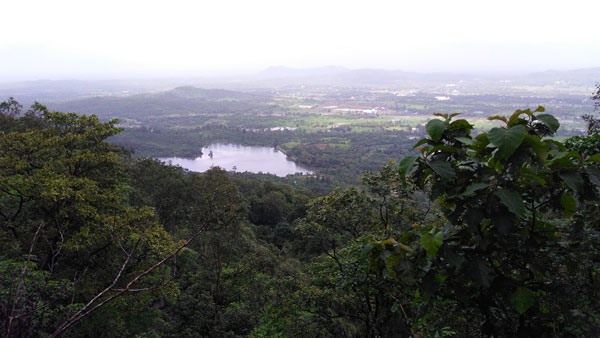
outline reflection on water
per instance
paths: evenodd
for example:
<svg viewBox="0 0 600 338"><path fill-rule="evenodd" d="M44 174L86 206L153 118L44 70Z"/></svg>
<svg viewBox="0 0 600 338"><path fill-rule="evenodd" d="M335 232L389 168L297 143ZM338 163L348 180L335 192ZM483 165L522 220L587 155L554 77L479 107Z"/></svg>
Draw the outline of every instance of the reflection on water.
<svg viewBox="0 0 600 338"><path fill-rule="evenodd" d="M213 167L218 166L228 171L249 172L257 173L260 172L273 174L279 176L284 176L297 173L308 174L312 174L312 172L295 164L287 159L285 154L273 148L266 147L246 146L230 144L213 144L202 149L203 155L194 159L174 157L159 158L159 160L177 165L192 171L199 172L203 172Z"/></svg>

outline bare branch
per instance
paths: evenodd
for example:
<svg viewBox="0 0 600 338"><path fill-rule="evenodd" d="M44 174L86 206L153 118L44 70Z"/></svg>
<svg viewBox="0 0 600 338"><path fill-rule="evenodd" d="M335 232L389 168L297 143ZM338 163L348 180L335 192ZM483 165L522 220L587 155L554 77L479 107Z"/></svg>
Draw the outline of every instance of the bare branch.
<svg viewBox="0 0 600 338"><path fill-rule="evenodd" d="M57 328L55 332L50 335L49 338L57 337L61 335L72 326L95 311L111 301L127 292L135 292L148 291L145 289L133 289L132 286L143 277L151 273L160 266L170 259L178 254L181 250L187 246L198 236L205 230L207 223L203 223L195 233L172 252L143 272L131 279L124 288L117 290L113 289L114 286L120 278L137 246L137 244L127 257L114 279L112 283L94 297L78 311ZM112 290L117 292L98 303L96 303L100 298L104 296L107 292Z"/></svg>

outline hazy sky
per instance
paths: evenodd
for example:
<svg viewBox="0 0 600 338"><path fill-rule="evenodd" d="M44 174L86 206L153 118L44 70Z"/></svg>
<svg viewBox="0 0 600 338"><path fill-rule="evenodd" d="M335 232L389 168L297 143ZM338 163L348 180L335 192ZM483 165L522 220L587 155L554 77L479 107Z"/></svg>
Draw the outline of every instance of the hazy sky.
<svg viewBox="0 0 600 338"><path fill-rule="evenodd" d="M0 23L0 82L16 80L47 78L121 77L143 75L182 75L186 73L255 71L273 65L304 67L338 65L354 68L383 68L413 71L533 71L549 69L568 69L600 66L600 28L597 19L600 12L600 0L543 1L511 0L494 1L478 0L429 1L425 0L396 1L304 0L291 1L243 0L150 1L108 0L99 1L27 0L5 0L0 6L3 13Z"/></svg>

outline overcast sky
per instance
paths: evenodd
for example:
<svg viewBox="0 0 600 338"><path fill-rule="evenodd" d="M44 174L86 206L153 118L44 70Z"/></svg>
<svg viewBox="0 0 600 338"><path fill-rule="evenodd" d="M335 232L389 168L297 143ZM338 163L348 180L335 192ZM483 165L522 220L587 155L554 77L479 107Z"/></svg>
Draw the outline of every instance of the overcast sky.
<svg viewBox="0 0 600 338"><path fill-rule="evenodd" d="M541 1L513 0L492 1L478 0L428 1L424 0L396 1L267 0L119 1L7 0L0 5L3 14L0 20L0 82L46 78L89 78L143 76L179 76L184 74L249 72L275 65L306 67L337 65L353 68L381 68L428 72L441 71L493 72L600 67L600 27L597 19L600 12L600 0Z"/></svg>

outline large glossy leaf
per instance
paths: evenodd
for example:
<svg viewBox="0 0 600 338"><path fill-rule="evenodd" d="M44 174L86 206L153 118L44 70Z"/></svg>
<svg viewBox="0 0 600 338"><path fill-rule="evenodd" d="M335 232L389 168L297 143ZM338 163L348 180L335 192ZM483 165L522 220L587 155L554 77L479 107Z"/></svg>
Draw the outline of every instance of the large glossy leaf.
<svg viewBox="0 0 600 338"><path fill-rule="evenodd" d="M449 124L448 129L453 130L462 129L471 130L473 127L474 126L467 121L468 120L461 119L459 120L457 120Z"/></svg>
<svg viewBox="0 0 600 338"><path fill-rule="evenodd" d="M552 115L548 114L541 114L536 116L537 120L539 120L545 124L548 128L554 132L556 132L558 129L560 125L559 121Z"/></svg>
<svg viewBox="0 0 600 338"><path fill-rule="evenodd" d="M410 157L406 157L400 161L399 166L399 173L404 186L405 184L406 186L406 176L410 174L414 166L417 159L417 156L408 156Z"/></svg>
<svg viewBox="0 0 600 338"><path fill-rule="evenodd" d="M487 133L479 133L475 138L475 140L472 145L471 148L478 152L482 152L488 145L490 141Z"/></svg>
<svg viewBox="0 0 600 338"><path fill-rule="evenodd" d="M442 160L434 160L429 163L430 168L434 170L437 174L443 178L448 180L453 178L457 175L456 174L454 169L449 162Z"/></svg>
<svg viewBox="0 0 600 338"><path fill-rule="evenodd" d="M495 192L495 194L500 200L508 209L509 211L518 216L523 217L526 211L524 203L520 195L516 192L506 189L500 189Z"/></svg>
<svg viewBox="0 0 600 338"><path fill-rule="evenodd" d="M507 130L508 129L503 128L492 128L488 134L489 140L494 146L498 147L500 155L505 159L511 156L514 152L521 144L525 136L527 129L522 125L517 125Z"/></svg>
<svg viewBox="0 0 600 338"><path fill-rule="evenodd" d="M573 171L569 171L567 172L563 172L559 174L559 175L570 189L571 189L578 194L582 192L584 188L584 182L582 176L578 173Z"/></svg>
<svg viewBox="0 0 600 338"><path fill-rule="evenodd" d="M540 140L541 139L537 136L526 134L524 140L528 145L530 145L536 154L539 160L543 163L545 163L547 158L547 151L548 145Z"/></svg>
<svg viewBox="0 0 600 338"><path fill-rule="evenodd" d="M448 123L437 119L433 119L428 122L426 126L426 130L430 136L432 140L437 141L441 139L443 133L446 129L448 125Z"/></svg>
<svg viewBox="0 0 600 338"><path fill-rule="evenodd" d="M518 314L522 314L526 312L534 304L535 300L535 293L529 289L524 287L519 287L512 295L510 299Z"/></svg>

